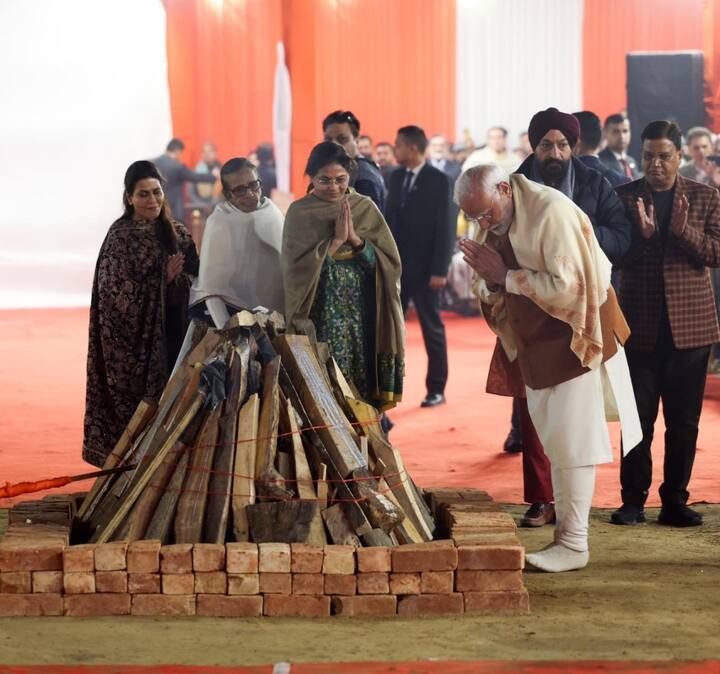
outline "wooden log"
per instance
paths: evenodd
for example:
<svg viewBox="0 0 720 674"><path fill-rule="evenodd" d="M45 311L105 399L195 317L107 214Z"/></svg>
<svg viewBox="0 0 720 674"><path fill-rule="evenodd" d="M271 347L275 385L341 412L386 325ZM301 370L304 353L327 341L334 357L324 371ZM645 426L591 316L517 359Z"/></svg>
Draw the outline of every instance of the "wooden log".
<svg viewBox="0 0 720 674"><path fill-rule="evenodd" d="M152 540L159 540L164 544L170 542L170 535L173 530L176 509L188 468L190 459L191 449L187 449L180 456L174 472L165 490L146 530L145 537Z"/></svg>
<svg viewBox="0 0 720 674"><path fill-rule="evenodd" d="M190 467L177 506L174 525L175 539L176 543L198 543L203 541L203 526L207 503L207 494L216 446L218 434L218 424L221 413L221 405L216 409L207 414L192 452Z"/></svg>
<svg viewBox="0 0 720 674"><path fill-rule="evenodd" d="M322 511L322 517L326 525L330 540L335 544L340 545L352 545L356 547L360 547L361 543L359 538L353 531L344 510L340 504L335 504Z"/></svg>
<svg viewBox="0 0 720 674"><path fill-rule="evenodd" d="M149 400L142 400L139 404L112 451L103 465L103 469L111 469L121 464L126 453L128 453L138 435L142 432L157 410L157 403ZM113 476L104 476L97 479L85 497L76 515L79 520L86 521L97 505L99 496L105 485L114 480Z"/></svg>
<svg viewBox="0 0 720 674"><path fill-rule="evenodd" d="M321 504L314 486L312 476L304 449L295 411L291 403L287 401L286 408L292 443L295 467L296 486L300 500L314 502L318 504L310 524L307 542L316 545L325 545L326 539L321 514L321 510L327 503Z"/></svg>
<svg viewBox="0 0 720 674"><path fill-rule="evenodd" d="M317 503L297 500L289 500L260 503L246 506L246 510L253 541L257 543L272 542L292 543L297 542L307 542L311 522L317 509Z"/></svg>
<svg viewBox="0 0 720 674"><path fill-rule="evenodd" d="M405 519L404 511L384 494L378 491L379 487L378 482L367 468L353 471L352 476L351 491L361 503L373 528L379 528L387 533L391 531Z"/></svg>
<svg viewBox="0 0 720 674"><path fill-rule="evenodd" d="M233 538L237 541L249 541L249 527L245 507L255 502L255 462L260 402L258 394L254 393L242 407L238 415L236 449L233 481L232 486Z"/></svg>
<svg viewBox="0 0 720 674"><path fill-rule="evenodd" d="M262 498L273 499L287 499L292 495L285 487L285 481L280 473L276 470L275 465L279 419L279 381L280 357L277 356L263 367L263 395L258 428L258 437L256 451L255 469L256 491Z"/></svg>
<svg viewBox="0 0 720 674"><path fill-rule="evenodd" d="M392 547L397 545L397 539L393 539L390 535L381 529L376 528L361 537L362 545L369 547ZM403 524L400 524L392 533L402 528Z"/></svg>

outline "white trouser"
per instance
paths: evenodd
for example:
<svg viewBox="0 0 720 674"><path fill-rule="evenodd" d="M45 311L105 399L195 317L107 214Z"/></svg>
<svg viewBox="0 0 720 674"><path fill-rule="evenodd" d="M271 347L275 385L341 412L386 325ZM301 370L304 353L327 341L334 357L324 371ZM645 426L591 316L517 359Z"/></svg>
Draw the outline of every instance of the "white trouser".
<svg viewBox="0 0 720 674"><path fill-rule="evenodd" d="M551 471L553 488L555 499L556 522L555 529L555 542L577 552L584 552L588 550L588 535L589 517L595 482L595 465L589 465L580 467L560 468L552 467Z"/></svg>

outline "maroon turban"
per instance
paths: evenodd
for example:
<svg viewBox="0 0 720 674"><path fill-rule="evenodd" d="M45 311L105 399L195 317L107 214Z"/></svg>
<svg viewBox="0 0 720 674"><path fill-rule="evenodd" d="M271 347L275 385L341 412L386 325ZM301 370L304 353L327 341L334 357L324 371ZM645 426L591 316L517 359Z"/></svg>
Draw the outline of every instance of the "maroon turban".
<svg viewBox="0 0 720 674"><path fill-rule="evenodd" d="M546 110L538 112L532 117L528 130L529 139L531 146L534 150L541 140L549 131L554 129L560 131L566 138L571 147L574 147L580 135L580 126L578 120L572 114L562 113L557 108L551 107Z"/></svg>

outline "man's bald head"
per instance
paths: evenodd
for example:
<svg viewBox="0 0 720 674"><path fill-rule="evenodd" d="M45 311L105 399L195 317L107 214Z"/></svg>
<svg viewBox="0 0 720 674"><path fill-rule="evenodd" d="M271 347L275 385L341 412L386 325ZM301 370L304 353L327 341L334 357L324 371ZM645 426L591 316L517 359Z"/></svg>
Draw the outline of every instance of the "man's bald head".
<svg viewBox="0 0 720 674"><path fill-rule="evenodd" d="M473 167L464 172L456 182L454 197L456 202L470 220L477 220L482 229L493 229L499 225L505 226L510 224L514 210L512 199L512 190L507 172L496 164L486 164Z"/></svg>
<svg viewBox="0 0 720 674"><path fill-rule="evenodd" d="M460 176L456 182L454 190L454 199L457 204L460 204L462 199L467 196L481 192L492 193L500 182L509 182L508 172L495 164L482 164L471 168L467 170Z"/></svg>

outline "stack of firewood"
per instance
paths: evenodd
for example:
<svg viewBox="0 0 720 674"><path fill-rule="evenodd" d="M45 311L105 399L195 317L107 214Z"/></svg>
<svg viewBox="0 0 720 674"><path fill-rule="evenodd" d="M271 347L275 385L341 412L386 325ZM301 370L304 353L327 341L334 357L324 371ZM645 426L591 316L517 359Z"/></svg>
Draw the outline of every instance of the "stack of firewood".
<svg viewBox="0 0 720 674"><path fill-rule="evenodd" d="M97 479L77 512L75 538L99 543L115 540L158 539L164 543L223 543L227 541L334 543L373 546L388 546L432 540L435 527L431 513L408 474L401 459L380 428L378 411L363 400L342 374L325 344L317 341L310 321L294 325L293 334L286 334L282 316L241 312L222 330L213 330L201 323L192 322L174 370L158 404L142 401L103 468L114 471Z"/></svg>

